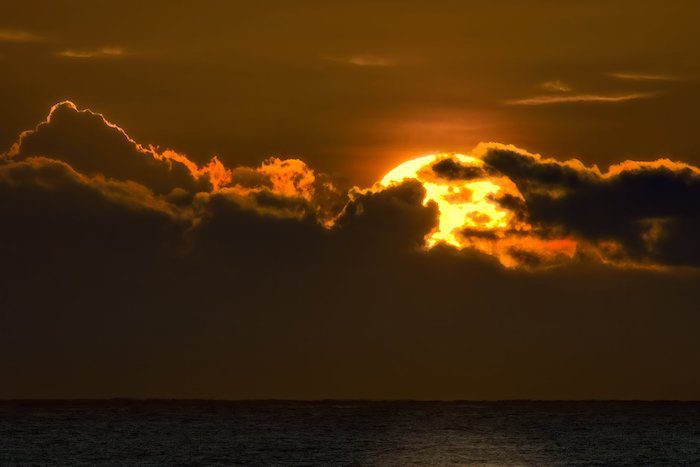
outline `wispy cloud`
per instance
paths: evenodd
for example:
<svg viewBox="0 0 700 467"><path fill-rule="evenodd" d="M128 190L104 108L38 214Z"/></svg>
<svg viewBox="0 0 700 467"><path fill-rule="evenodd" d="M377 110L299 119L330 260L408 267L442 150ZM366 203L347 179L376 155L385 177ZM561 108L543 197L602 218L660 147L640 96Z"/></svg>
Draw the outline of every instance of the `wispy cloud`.
<svg viewBox="0 0 700 467"><path fill-rule="evenodd" d="M633 94L611 95L583 94L575 95L544 95L527 98L510 100L504 102L510 105L531 106L546 105L566 103L616 103L634 100L653 98L657 94L651 93L631 93Z"/></svg>
<svg viewBox="0 0 700 467"><path fill-rule="evenodd" d="M46 38L42 36L29 32L20 30L6 29L0 29L0 42L40 42L46 40Z"/></svg>
<svg viewBox="0 0 700 467"><path fill-rule="evenodd" d="M59 56L69 58L86 59L95 58L116 57L125 55L124 49L119 47L104 47L102 48L89 50L81 49L82 50L74 49L68 49L58 53Z"/></svg>
<svg viewBox="0 0 700 467"><path fill-rule="evenodd" d="M607 75L618 79L640 81L676 81L682 79L676 76L661 74L649 74L629 72L612 72Z"/></svg>
<svg viewBox="0 0 700 467"><path fill-rule="evenodd" d="M565 83L561 81L557 80L547 81L540 84L540 87L548 91L557 92L568 92L572 90L572 87Z"/></svg>
<svg viewBox="0 0 700 467"><path fill-rule="evenodd" d="M388 67L397 65L397 60L387 57L378 55L366 54L356 54L358 55L342 56L327 56L321 57L325 60L354 66L365 67Z"/></svg>

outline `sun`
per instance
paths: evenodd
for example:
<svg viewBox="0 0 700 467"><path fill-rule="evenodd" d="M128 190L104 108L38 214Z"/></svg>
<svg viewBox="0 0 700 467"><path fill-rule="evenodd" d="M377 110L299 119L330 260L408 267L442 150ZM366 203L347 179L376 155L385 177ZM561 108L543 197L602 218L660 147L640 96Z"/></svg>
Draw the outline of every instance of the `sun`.
<svg viewBox="0 0 700 467"><path fill-rule="evenodd" d="M422 156L405 162L390 171L374 186L374 190L383 190L409 179L414 179L420 182L425 190L423 205L435 203L439 212L437 224L425 237L425 245L429 250L438 245L447 245L461 250L470 249L495 257L504 267L513 268L530 264L556 264L560 261L573 258L577 251L578 242L569 236L530 225L526 200L512 180L476 156L455 153L440 153Z"/></svg>
<svg viewBox="0 0 700 467"><path fill-rule="evenodd" d="M408 179L415 179L421 182L426 192L423 204L436 203L439 211L439 223L425 239L429 248L441 243L460 248L472 246L480 238L502 238L510 230L527 230L528 226L518 220L515 212L503 206L498 200L508 195L519 199L523 199L514 183L506 177L491 173L481 160L470 155L451 153L442 153L423 156L404 162L387 173L378 184L384 189Z"/></svg>

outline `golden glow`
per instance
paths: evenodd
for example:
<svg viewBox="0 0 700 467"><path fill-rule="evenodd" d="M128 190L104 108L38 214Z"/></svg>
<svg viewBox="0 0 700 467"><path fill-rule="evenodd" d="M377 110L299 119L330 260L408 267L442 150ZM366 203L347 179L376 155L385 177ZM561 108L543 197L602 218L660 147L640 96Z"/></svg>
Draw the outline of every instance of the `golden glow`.
<svg viewBox="0 0 700 467"><path fill-rule="evenodd" d="M434 201L437 205L440 213L438 227L426 238L429 248L441 242L458 247L465 247L465 238L459 233L466 229L485 231L501 231L510 228L514 214L499 206L493 197L499 194L509 193L520 196L512 183L503 177L483 177L466 180L444 178L432 171L432 166L444 159L451 159L463 166L472 167L482 167L484 162L471 156L460 154L436 154L421 157L405 162L387 173L380 182L381 186L385 187L410 179L415 179L421 182L426 191L424 205Z"/></svg>
<svg viewBox="0 0 700 467"><path fill-rule="evenodd" d="M515 184L507 177L488 169L481 159L470 155L444 153L424 156L404 162L386 174L375 188L381 190L409 179L416 179L422 184L426 192L423 204L436 203L439 211L438 225L426 237L426 246L431 248L440 243L450 245L460 249L470 248L495 257L506 267L513 268L523 265L527 258L546 264L553 264L563 258L571 259L577 252L577 242L570 238L541 238L521 214L499 202L505 195L521 200L525 206L524 199ZM439 170L437 164L448 161L448 169Z"/></svg>

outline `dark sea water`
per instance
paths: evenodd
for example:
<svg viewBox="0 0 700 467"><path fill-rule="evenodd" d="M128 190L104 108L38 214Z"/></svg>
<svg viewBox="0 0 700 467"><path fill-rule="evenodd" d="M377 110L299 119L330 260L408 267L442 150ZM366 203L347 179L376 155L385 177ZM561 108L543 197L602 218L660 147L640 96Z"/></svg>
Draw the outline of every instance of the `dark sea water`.
<svg viewBox="0 0 700 467"><path fill-rule="evenodd" d="M573 464L596 465L632 464L637 465L700 465L700 403L636 402L445 402L299 402L109 401L105 402L0 402L0 465L81 464L86 465L398 465L504 464L553 465Z"/></svg>

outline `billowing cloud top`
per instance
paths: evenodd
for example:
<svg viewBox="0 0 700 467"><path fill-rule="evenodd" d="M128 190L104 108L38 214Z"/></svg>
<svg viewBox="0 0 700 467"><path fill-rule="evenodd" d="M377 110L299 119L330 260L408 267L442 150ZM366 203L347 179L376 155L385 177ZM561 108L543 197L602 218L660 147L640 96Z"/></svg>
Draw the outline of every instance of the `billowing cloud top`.
<svg viewBox="0 0 700 467"><path fill-rule="evenodd" d="M664 268L674 266L700 266L700 251L695 240L700 233L700 169L687 164L661 159L651 162L626 161L603 170L574 160L560 161L497 143L481 143L470 155L444 154L421 157L401 165L369 189L340 190L330 177L314 171L301 160L270 158L258 167L225 167L217 157L201 167L183 154L137 143L126 132L100 114L78 108L70 101L54 105L45 121L21 135L0 161L0 183L4 199L11 200L3 214L8 222L20 222L28 205L52 219L59 213L103 218L109 224L108 211L123 222L119 229L128 228L133 217L152 222L169 235L166 244L179 245L182 252L199 244L204 237L222 239L214 230L228 226L231 213L247 213L245 219L264 218L302 225L323 242L347 242L362 238L391 249L427 250L441 245L492 256L508 268L534 269L574 261L598 261L624 267ZM247 229L237 215L237 229ZM60 209L47 209L61 202Z"/></svg>
<svg viewBox="0 0 700 467"><path fill-rule="evenodd" d="M325 207L318 204L322 198L324 203L331 202L335 189L326 176L316 174L302 161L295 159L283 160L271 158L258 167L227 168L214 156L207 165L199 166L184 154L137 143L119 126L107 120L103 115L87 110L79 110L73 102L65 101L52 107L46 119L34 129L23 132L3 158L2 170L7 174L21 166L41 169L47 165L60 163L63 168L79 175L84 183L94 185L97 179L135 191L135 199L125 196L119 201L128 204L137 202L136 192L149 192L152 199L159 201L150 206L157 210L167 206L167 211L181 217L191 217L193 221L203 213L198 210L209 195L216 194L260 212L274 215L296 217L316 213L323 215Z"/></svg>

